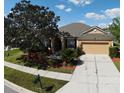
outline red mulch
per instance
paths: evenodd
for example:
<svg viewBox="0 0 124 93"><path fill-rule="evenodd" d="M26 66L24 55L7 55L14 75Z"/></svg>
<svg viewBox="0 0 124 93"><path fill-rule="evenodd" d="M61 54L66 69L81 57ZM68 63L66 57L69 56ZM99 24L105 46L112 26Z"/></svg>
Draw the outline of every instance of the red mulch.
<svg viewBox="0 0 124 93"><path fill-rule="evenodd" d="M65 66L62 68L66 69L71 70L75 69L76 66Z"/></svg>
<svg viewBox="0 0 124 93"><path fill-rule="evenodd" d="M115 62L120 62L120 58L112 58L112 61Z"/></svg>

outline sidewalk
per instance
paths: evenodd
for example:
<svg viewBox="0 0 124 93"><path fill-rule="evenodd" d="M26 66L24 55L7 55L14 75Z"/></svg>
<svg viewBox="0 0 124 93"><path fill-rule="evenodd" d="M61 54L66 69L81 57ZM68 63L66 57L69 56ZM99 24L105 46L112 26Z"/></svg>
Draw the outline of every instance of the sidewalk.
<svg viewBox="0 0 124 93"><path fill-rule="evenodd" d="M34 92L19 86L5 79L4 78L4 83L5 87L9 88L8 92L9 90L9 93L11 93L12 90L12 92L17 93L37 93L35 92ZM5 91L4 89L4 93L7 93ZM10 90L11 88L11 91ZM7 90L6 89L6 91L7 91Z"/></svg>
<svg viewBox="0 0 124 93"><path fill-rule="evenodd" d="M68 83L63 87L56 92L57 93L119 93L120 90L118 89L120 88L119 84L120 84L119 80L120 76L119 78L119 73L118 71L112 62L112 61L109 56L105 55L84 55L79 58L83 61L82 64L82 65L77 66L73 74L72 78L69 83Z"/></svg>
<svg viewBox="0 0 124 93"><path fill-rule="evenodd" d="M15 64L8 62L4 62L4 65L11 68L24 72L35 75L39 75L38 74L41 76L55 79L67 81L71 81L70 80L72 76L72 74L61 73L57 72L48 71L42 70L36 70L38 69L28 67Z"/></svg>

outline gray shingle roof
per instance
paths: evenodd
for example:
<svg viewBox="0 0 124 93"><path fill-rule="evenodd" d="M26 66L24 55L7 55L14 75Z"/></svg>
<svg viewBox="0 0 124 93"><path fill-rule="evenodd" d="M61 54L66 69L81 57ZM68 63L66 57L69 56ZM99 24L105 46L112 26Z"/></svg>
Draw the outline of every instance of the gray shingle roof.
<svg viewBox="0 0 124 93"><path fill-rule="evenodd" d="M113 36L110 32L106 31L105 31L99 27L95 26L94 26L89 29L81 33L80 37L77 39L88 40L112 40L113 38ZM97 29L102 32L104 33L100 34L102 33L91 34L87 33L93 30L93 29Z"/></svg>
<svg viewBox="0 0 124 93"><path fill-rule="evenodd" d="M99 27L95 26L91 27L87 25L80 23L73 23L68 25L67 25L60 28L58 29L62 32L69 32L71 36L76 37L78 38L76 39L83 40L113 40L113 35L110 33L106 31L105 31ZM97 29L102 32L104 33L102 34L99 33L95 34L89 34L88 32L92 31L93 29Z"/></svg>
<svg viewBox="0 0 124 93"><path fill-rule="evenodd" d="M112 35L102 34L85 34L83 35L77 39L80 40L89 40L87 41L94 40L92 41L99 40L112 40L113 38L113 36Z"/></svg>
<svg viewBox="0 0 124 93"><path fill-rule="evenodd" d="M91 27L87 30L82 32L81 35L91 31L94 29L97 29L102 32L106 34L107 34L107 31L105 31L99 27L97 26L93 26Z"/></svg>
<svg viewBox="0 0 124 93"><path fill-rule="evenodd" d="M88 30L90 27L90 26L80 23L71 23L73 24L69 24L65 26L59 28L60 31L63 32L69 32L70 34L71 35L75 37L80 37L81 33L84 31Z"/></svg>

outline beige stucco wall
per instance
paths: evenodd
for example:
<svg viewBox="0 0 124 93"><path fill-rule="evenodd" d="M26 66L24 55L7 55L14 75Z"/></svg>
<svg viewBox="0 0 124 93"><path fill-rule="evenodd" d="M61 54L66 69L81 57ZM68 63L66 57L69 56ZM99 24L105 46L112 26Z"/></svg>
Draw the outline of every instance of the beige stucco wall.
<svg viewBox="0 0 124 93"><path fill-rule="evenodd" d="M87 33L90 34L105 34L97 29L94 29L91 31Z"/></svg>

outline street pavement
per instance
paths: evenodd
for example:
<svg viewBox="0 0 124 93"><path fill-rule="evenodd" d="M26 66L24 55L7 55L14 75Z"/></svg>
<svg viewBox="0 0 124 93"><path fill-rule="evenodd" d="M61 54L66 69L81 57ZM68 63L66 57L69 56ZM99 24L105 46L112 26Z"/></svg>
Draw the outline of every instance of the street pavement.
<svg viewBox="0 0 124 93"><path fill-rule="evenodd" d="M4 85L4 93L19 93L17 91L13 90L14 89L7 87L9 86Z"/></svg>
<svg viewBox="0 0 124 93"><path fill-rule="evenodd" d="M32 91L17 85L5 79L4 80L4 93L37 93L35 92Z"/></svg>

